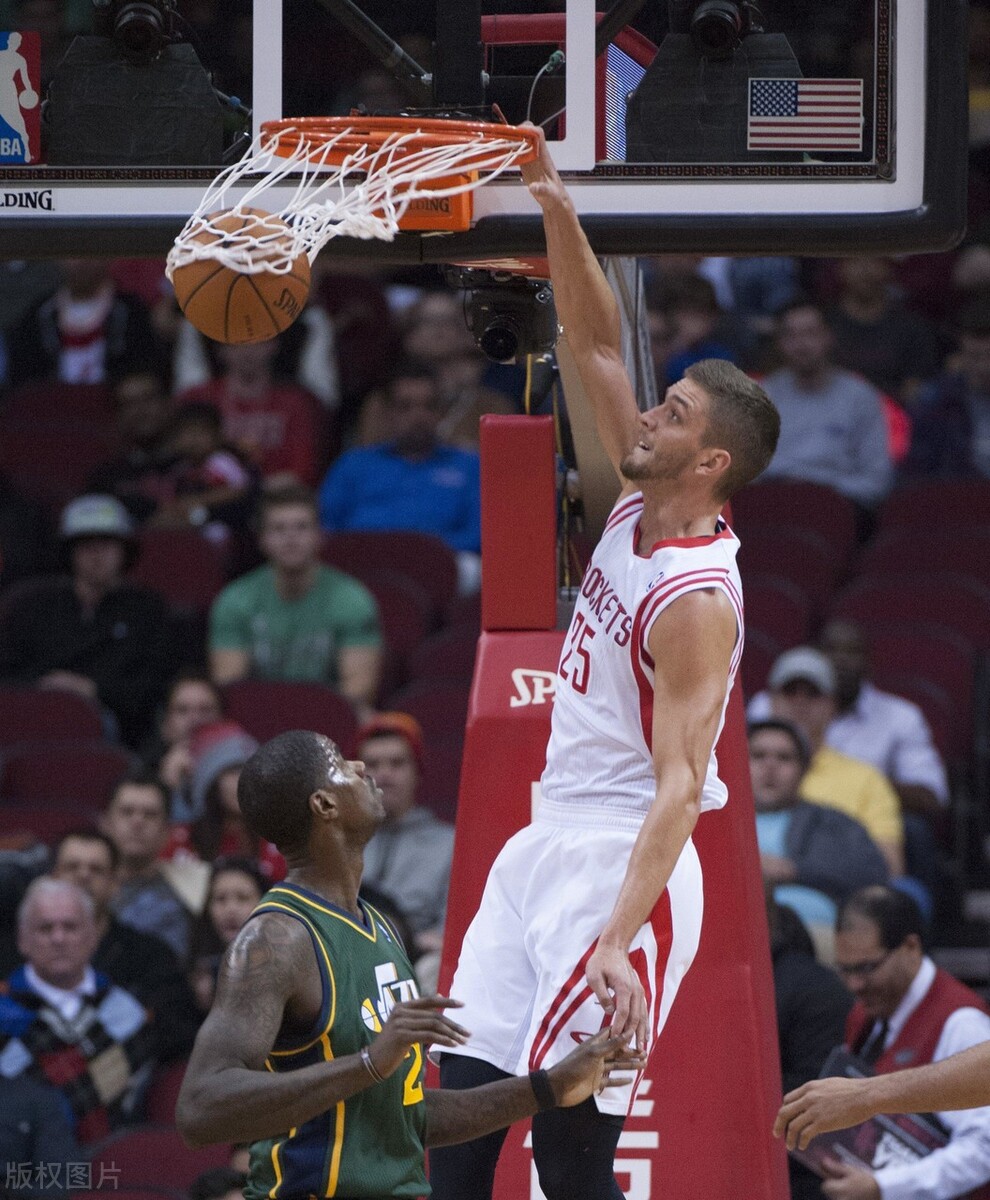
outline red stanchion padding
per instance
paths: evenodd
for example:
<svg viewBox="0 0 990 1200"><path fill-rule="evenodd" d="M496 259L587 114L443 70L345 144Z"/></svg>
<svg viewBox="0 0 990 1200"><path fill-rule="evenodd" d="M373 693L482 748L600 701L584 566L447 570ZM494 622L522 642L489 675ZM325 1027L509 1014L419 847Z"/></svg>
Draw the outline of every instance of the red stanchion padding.
<svg viewBox="0 0 990 1200"><path fill-rule="evenodd" d="M748 766L741 696L737 683L717 753L731 795L726 809L702 815L695 836L705 876L705 916L699 953L680 991L619 1144L615 1163L619 1182L629 1200L713 1200L727 1196L754 1200L787 1200L786 1152L771 1136L772 1118L779 1103L781 1087L771 965ZM532 817L536 784L543 770L556 669L564 635L554 632L484 633L480 641L468 718L440 990L449 988L464 932L479 903L489 867L506 839ZM509 1131L496 1182L496 1200L537 1200L541 1196L532 1162L527 1122ZM498 962L490 964L497 984Z"/></svg>
<svg viewBox="0 0 990 1200"><path fill-rule="evenodd" d="M555 629L556 623L556 511L554 441L551 417L484 415L480 422L483 574L482 589L482 627L487 630Z"/></svg>

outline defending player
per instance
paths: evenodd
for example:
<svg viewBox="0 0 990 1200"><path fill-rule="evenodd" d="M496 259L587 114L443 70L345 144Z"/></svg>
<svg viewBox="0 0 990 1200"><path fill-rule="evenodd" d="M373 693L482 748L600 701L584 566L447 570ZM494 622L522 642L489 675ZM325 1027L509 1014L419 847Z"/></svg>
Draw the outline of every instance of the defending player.
<svg viewBox="0 0 990 1200"><path fill-rule="evenodd" d="M858 1124L878 1114L937 1112L975 1108L990 1105L990 1042L985 1042L935 1063L860 1079L836 1077L813 1080L786 1094L774 1125L775 1137L785 1136L788 1149L803 1148L817 1135Z"/></svg>
<svg viewBox="0 0 990 1200"><path fill-rule="evenodd" d="M248 761L239 780L238 799L248 827L280 848L290 866L286 881L270 890L230 947L221 968L214 1007L198 1035L177 1104L177 1126L190 1143L253 1141L247 1200L303 1200L312 1196L415 1197L427 1194L423 1146L473 1137L551 1105L580 1103L597 1087L611 1087L610 1071L641 1067L643 1059L612 1035L584 1044L551 1070L458 1095L423 1089L422 1042L458 1045L468 1034L442 1012L458 1002L439 996L418 998L411 965L390 926L371 907L357 902L364 847L385 816L380 794L359 762L346 762L333 742L315 733L291 731L265 744Z"/></svg>
<svg viewBox="0 0 990 1200"><path fill-rule="evenodd" d="M619 1035L634 1033L640 1048L653 1044L697 949L702 917L702 879L691 835L700 811L721 807L728 797L713 754L743 643L741 588L735 558L738 542L719 517L726 498L764 470L775 448L780 418L762 390L731 364L711 359L693 366L655 408L641 415L622 359L619 309L544 144L539 160L521 171L542 211L558 313L596 417L598 432L624 486L584 578L559 665L540 809L534 823L509 841L493 866L479 911L466 935L452 991L463 1000L471 1038L442 1054L442 1085L464 1087L557 1062L571 1047L609 1022ZM605 1200L622 1196L613 1172L614 1151L631 1098L632 1087L533 1120L533 1148L541 1186L548 1200ZM431 1154L431 1180L437 1200L474 1200L489 1195L502 1136Z"/></svg>

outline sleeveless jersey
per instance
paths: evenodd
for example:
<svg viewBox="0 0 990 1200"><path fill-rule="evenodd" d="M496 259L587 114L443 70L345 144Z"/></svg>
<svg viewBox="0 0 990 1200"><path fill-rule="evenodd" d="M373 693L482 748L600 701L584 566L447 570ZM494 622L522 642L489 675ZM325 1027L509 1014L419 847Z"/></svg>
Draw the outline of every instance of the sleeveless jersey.
<svg viewBox="0 0 990 1200"><path fill-rule="evenodd" d="M301 1200L306 1197L419 1197L430 1192L425 1178L423 1141L425 1121L422 1050L417 1044L394 1075L359 1092L283 1136L253 1143L245 1200ZM374 1039L395 1003L417 996L413 970L396 934L375 909L362 901L367 925L300 886L284 883L271 888L252 914L284 913L300 921L310 933L322 981L323 1003L318 1019L306 1037L277 1043L265 1064L273 1072L290 1071L357 1052Z"/></svg>
<svg viewBox="0 0 990 1200"><path fill-rule="evenodd" d="M559 662L545 770L541 780L542 797L556 804L572 804L646 813L657 794L652 758L654 664L647 641L654 622L675 600L693 590L716 588L726 594L736 615L737 633L716 740L724 721L725 707L743 649L743 616L741 583L735 560L739 541L721 520L712 536L666 540L656 544L646 556L636 552L643 501L640 492L621 499L613 510L586 571ZM728 798L713 748L702 790L701 810L723 807Z"/></svg>

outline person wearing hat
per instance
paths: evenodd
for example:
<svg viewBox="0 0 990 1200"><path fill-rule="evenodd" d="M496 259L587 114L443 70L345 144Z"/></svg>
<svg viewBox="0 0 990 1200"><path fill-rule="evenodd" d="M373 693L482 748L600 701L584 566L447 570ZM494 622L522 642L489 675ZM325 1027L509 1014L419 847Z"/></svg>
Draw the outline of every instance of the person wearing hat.
<svg viewBox="0 0 990 1200"><path fill-rule="evenodd" d="M904 868L903 848L904 834L900 805L897 795L884 775L871 765L837 751L825 742L826 732L835 715L837 685L834 667L824 654L810 646L800 646L785 652L774 662L767 679L767 697L756 696L746 711L751 722L768 715L791 722L800 729L810 747L810 761L799 790L802 799L835 808L860 821L884 855L892 875L900 876Z"/></svg>
<svg viewBox="0 0 990 1200"><path fill-rule="evenodd" d="M793 909L813 934L823 929L831 932L839 902L857 888L887 881L888 869L883 856L860 822L833 808L803 800L799 793L800 782L810 762L810 748L805 737L795 725L777 717L749 724L748 736L751 779L756 813L757 834L764 880L772 887L775 900Z"/></svg>
<svg viewBox="0 0 990 1200"><path fill-rule="evenodd" d="M126 573L137 553L132 520L120 501L108 495L88 494L71 501L60 515L59 536L70 575L41 583L10 604L0 625L0 678L7 682L70 690L95 701L111 715L122 740L134 746L145 733L164 686L166 657L163 633L167 606L157 593L127 582Z"/></svg>
<svg viewBox="0 0 990 1200"><path fill-rule="evenodd" d="M424 749L421 726L412 716L399 712L383 712L366 723L356 735L356 757L365 763L366 769L381 791L386 817L365 848L363 882L376 888L391 900L407 920L415 942L410 949L413 957L441 950L453 847L454 829L416 801L422 774Z"/></svg>

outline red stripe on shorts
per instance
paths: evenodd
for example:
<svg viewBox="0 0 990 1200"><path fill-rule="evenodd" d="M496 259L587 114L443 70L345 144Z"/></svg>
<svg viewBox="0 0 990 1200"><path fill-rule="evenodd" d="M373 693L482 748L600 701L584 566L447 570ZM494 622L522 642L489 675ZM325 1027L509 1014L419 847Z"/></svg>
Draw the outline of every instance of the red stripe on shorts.
<svg viewBox="0 0 990 1200"><path fill-rule="evenodd" d="M583 980L586 966L597 944L597 937L580 960L568 978L559 990L557 995L544 1016L533 1042L530 1055L530 1070L534 1070L545 1055L554 1036L551 1026L559 1010L579 981Z"/></svg>

